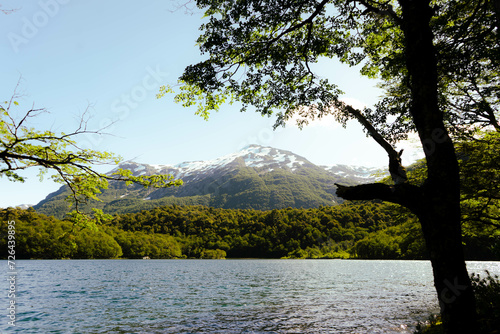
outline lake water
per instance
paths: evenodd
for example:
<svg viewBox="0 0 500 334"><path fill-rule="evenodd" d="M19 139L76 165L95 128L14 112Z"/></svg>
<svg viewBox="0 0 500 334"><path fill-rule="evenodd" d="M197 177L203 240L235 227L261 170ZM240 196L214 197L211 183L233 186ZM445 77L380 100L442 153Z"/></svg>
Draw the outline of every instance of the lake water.
<svg viewBox="0 0 500 334"><path fill-rule="evenodd" d="M16 327L8 327L8 279L2 280L0 287L4 315L0 316L1 333L267 333L412 333L416 322L427 318L430 312L438 312L438 307L433 286L430 263L425 261L290 260L17 260L16 295ZM488 268L492 273L500 273L500 262L472 262L468 264L469 271L478 272Z"/></svg>

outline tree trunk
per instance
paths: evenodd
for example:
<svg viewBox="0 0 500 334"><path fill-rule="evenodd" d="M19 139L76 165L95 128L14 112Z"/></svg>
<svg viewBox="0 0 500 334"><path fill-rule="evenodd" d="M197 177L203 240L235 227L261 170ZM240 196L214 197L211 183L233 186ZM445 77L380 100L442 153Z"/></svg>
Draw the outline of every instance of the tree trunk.
<svg viewBox="0 0 500 334"><path fill-rule="evenodd" d="M436 289L441 310L442 321L445 328L445 333L477 333L477 323L475 305L475 300L463 255L460 226L457 222L456 213L452 203L439 195L439 191L429 188L424 195L422 210L417 215L420 221L432 265L434 277L434 284Z"/></svg>
<svg viewBox="0 0 500 334"><path fill-rule="evenodd" d="M430 26L430 20L433 14L428 1L416 0L400 0L403 13L402 27L405 37L405 54L412 98L410 112L415 123L426 157L428 169L428 177L421 189L419 202L413 210L420 220L433 268L434 282L440 303L442 318L446 333L473 333L477 330L476 319L475 301L462 250L461 229L459 168L454 148L443 121L443 114L439 107L438 95L437 57L433 42L433 35Z"/></svg>

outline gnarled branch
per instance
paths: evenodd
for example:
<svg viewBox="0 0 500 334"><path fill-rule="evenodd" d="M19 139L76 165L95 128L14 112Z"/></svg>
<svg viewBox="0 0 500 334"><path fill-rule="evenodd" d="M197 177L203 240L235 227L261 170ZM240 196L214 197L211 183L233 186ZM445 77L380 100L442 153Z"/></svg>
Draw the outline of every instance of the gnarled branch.
<svg viewBox="0 0 500 334"><path fill-rule="evenodd" d="M420 202L414 200L421 195L421 189L417 186L408 184L408 183L392 186L380 183L373 183L371 184L365 184L354 186L347 186L336 184L337 188L337 195L347 200L370 200L377 199L402 205L408 208L414 212L415 212L419 209L415 204Z"/></svg>
<svg viewBox="0 0 500 334"><path fill-rule="evenodd" d="M349 105L344 104L344 109L351 115L356 118L361 125L365 128L370 136L387 152L389 159L389 171L393 180L396 185L401 184L407 183L408 179L406 174L406 170L402 164L401 156L404 150L397 152L394 148L375 128L365 117L360 110L356 109Z"/></svg>

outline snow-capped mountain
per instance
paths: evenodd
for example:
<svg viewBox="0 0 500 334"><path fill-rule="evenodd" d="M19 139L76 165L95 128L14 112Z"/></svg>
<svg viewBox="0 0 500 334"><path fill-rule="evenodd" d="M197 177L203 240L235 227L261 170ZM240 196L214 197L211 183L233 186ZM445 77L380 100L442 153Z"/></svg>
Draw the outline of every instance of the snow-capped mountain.
<svg viewBox="0 0 500 334"><path fill-rule="evenodd" d="M157 189L145 189L139 186L126 186L120 182L112 182L109 189L103 191L102 202L94 202L92 206L101 208L110 213L136 211L160 205L173 204L200 204L214 207L267 210L276 208L297 207L309 208L321 205L334 205L343 201L336 196L336 183L351 184L372 182L377 178L371 174L377 170L373 168L355 167L345 165L325 166L317 166L306 159L289 151L256 145L250 145L237 152L213 160L184 162L174 165L152 165L134 162L125 162L110 172L114 172L117 168L130 169L134 175L170 174L185 183L180 187ZM61 201L65 197L64 189L60 189L34 207L39 211L50 214L60 211L62 207Z"/></svg>
<svg viewBox="0 0 500 334"><path fill-rule="evenodd" d="M320 166L329 172L338 176L342 176L348 179L356 181L360 183L367 183L376 181L388 175L387 171L382 170L378 167L370 167L356 166L340 164L336 164L329 166Z"/></svg>
<svg viewBox="0 0 500 334"><path fill-rule="evenodd" d="M279 168L288 170L294 172L301 168L315 166L305 158L289 151L256 145L249 145L239 151L213 160L184 162L174 165L152 165L133 162L127 162L123 163L118 167L132 170L135 176L157 174L170 174L174 175L175 179L181 179L186 182L193 178L198 179L219 169L226 169L236 167L249 167L259 169L259 172L270 172ZM355 166L337 164L329 166L316 166L318 167L337 176L351 180L353 179L359 182L372 182L378 178L376 174L381 172L379 168Z"/></svg>
<svg viewBox="0 0 500 334"><path fill-rule="evenodd" d="M132 170L135 175L149 175L153 173L168 173L174 175L176 179L184 179L194 177L200 177L212 173L216 170L238 167L248 167L260 169L261 171L270 172L277 168L286 168L293 172L299 168L305 166L313 166L310 162L304 158L288 151L256 145L250 145L237 152L211 160L205 161L196 161L184 162L174 165L151 165L132 162L125 162L118 167Z"/></svg>

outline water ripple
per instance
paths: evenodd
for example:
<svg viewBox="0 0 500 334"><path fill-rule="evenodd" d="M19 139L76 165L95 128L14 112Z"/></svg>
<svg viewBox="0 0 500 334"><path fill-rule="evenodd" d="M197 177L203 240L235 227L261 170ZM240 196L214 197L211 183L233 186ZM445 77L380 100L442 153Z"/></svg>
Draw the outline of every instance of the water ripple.
<svg viewBox="0 0 500 334"><path fill-rule="evenodd" d="M432 280L432 273L429 263L425 261L258 260L199 261L195 260L62 260L58 261L18 261L17 327L6 328L6 320L0 329L11 333L162 333L371 333L412 333L416 321L426 319L429 313L438 311ZM491 262L470 263L468 267L477 272L486 268L495 273L500 273L500 264ZM0 289L8 290L4 279Z"/></svg>

